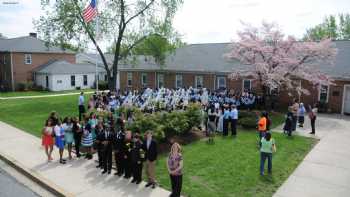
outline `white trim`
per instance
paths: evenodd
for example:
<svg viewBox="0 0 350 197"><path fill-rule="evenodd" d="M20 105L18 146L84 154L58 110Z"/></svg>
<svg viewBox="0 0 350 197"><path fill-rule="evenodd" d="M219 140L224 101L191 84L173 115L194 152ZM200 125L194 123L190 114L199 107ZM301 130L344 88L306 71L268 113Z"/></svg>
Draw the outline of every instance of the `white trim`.
<svg viewBox="0 0 350 197"><path fill-rule="evenodd" d="M157 81L156 79L157 83L157 86L155 86L159 89L164 87L165 85L165 78L164 73L157 73L157 77L156 75ZM160 78L161 75L162 77L162 81L163 85L161 86L159 86Z"/></svg>
<svg viewBox="0 0 350 197"><path fill-rule="evenodd" d="M222 78L224 79L224 87L222 88L227 88L227 80L226 76L218 75L220 76L216 76L216 83L217 83L215 88L217 89L221 88L218 86L220 86L219 79Z"/></svg>
<svg viewBox="0 0 350 197"><path fill-rule="evenodd" d="M346 88L349 87L350 87L350 84L345 84L343 90L343 94L342 107L341 114L345 115L344 114L345 103L346 93Z"/></svg>
<svg viewBox="0 0 350 197"><path fill-rule="evenodd" d="M329 97L330 85L324 85L322 86L327 86L327 92L326 103L328 103L329 99ZM320 99L321 89L322 85L319 85L318 90L318 101L320 101Z"/></svg>
<svg viewBox="0 0 350 197"><path fill-rule="evenodd" d="M128 87L132 87L133 73L131 72L127 72L127 81L126 86ZM130 78L130 86L129 83L129 76Z"/></svg>
<svg viewBox="0 0 350 197"><path fill-rule="evenodd" d="M13 64L13 55L11 51L10 55L11 67L11 79L12 91L15 91L14 77Z"/></svg>
<svg viewBox="0 0 350 197"><path fill-rule="evenodd" d="M195 75L195 88L199 87L198 86L198 82L197 79L201 79L201 88L204 88L204 79L202 75Z"/></svg>
<svg viewBox="0 0 350 197"><path fill-rule="evenodd" d="M143 86L143 87L148 85L148 73L143 73L145 72L141 73L141 86ZM143 79L144 75L146 79L144 83Z"/></svg>
<svg viewBox="0 0 350 197"><path fill-rule="evenodd" d="M24 63L28 65L31 65L32 63L32 54L26 53L24 55ZM30 57L30 62L27 62L27 57Z"/></svg>
<svg viewBox="0 0 350 197"><path fill-rule="evenodd" d="M244 86L244 81L250 81L250 85L249 89L252 90L252 79L242 79L242 91L243 93L245 89Z"/></svg>
<svg viewBox="0 0 350 197"><path fill-rule="evenodd" d="M175 77L175 86L176 90L178 88L183 88L183 75L181 74L176 74ZM177 80L178 82L178 77L180 77L181 75L181 87L178 87Z"/></svg>

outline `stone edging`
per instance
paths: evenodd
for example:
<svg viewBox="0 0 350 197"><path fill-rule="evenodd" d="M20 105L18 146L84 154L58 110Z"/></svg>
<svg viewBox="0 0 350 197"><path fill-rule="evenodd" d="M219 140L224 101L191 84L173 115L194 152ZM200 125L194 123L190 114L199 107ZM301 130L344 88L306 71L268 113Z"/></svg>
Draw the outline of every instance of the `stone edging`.
<svg viewBox="0 0 350 197"><path fill-rule="evenodd" d="M17 161L14 159L6 155L0 151L0 159L2 160L12 167L25 176L53 194L53 195L61 197L74 197L74 195L64 190L60 187L51 182L32 170L29 169L25 167Z"/></svg>

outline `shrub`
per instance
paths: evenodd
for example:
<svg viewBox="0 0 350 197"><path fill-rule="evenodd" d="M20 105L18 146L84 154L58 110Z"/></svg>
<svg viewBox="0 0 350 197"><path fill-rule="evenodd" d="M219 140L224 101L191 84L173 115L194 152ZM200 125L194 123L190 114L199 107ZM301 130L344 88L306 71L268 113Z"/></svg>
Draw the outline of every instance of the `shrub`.
<svg viewBox="0 0 350 197"><path fill-rule="evenodd" d="M254 117L243 117L245 118L240 118L239 121L240 124L243 128L250 129L256 128L257 122L256 123L256 118Z"/></svg>
<svg viewBox="0 0 350 197"><path fill-rule="evenodd" d="M162 122L164 126L164 130L166 137L169 137L175 135L179 135L184 134L190 131L190 125L186 115L184 112L174 111L175 112L168 113L164 113L162 118Z"/></svg>
<svg viewBox="0 0 350 197"><path fill-rule="evenodd" d="M200 109L198 105L192 105L185 111L161 112L150 114L145 114L141 112L138 108L127 108L123 107L117 110L117 113L122 114L126 117L126 113L130 110L132 110L134 114L135 119L134 123L126 128L134 132L138 131L142 133L148 130L152 130L157 140L163 140L169 137L176 135L182 135L188 133L194 127L198 127L201 122L201 113Z"/></svg>
<svg viewBox="0 0 350 197"><path fill-rule="evenodd" d="M77 89L75 90L81 90L81 87L79 86L75 88Z"/></svg>
<svg viewBox="0 0 350 197"><path fill-rule="evenodd" d="M199 127L201 123L202 119L203 118L201 113L201 109L199 105L200 104L190 104L184 113L185 113L186 118L188 121L189 130L194 127Z"/></svg>
<svg viewBox="0 0 350 197"><path fill-rule="evenodd" d="M104 81L98 81L98 89L101 90L108 90L108 82Z"/></svg>
<svg viewBox="0 0 350 197"><path fill-rule="evenodd" d="M26 89L26 84L21 82L19 83L17 83L16 86L16 90L19 91L25 91Z"/></svg>

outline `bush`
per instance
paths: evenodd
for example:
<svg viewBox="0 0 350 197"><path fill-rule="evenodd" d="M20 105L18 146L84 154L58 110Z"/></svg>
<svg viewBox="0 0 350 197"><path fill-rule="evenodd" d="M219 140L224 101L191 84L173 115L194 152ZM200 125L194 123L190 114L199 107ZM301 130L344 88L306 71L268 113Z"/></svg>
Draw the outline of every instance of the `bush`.
<svg viewBox="0 0 350 197"><path fill-rule="evenodd" d="M240 118L239 121L239 123L243 128L250 129L256 128L257 124L256 119L255 117L243 117L245 118Z"/></svg>
<svg viewBox="0 0 350 197"><path fill-rule="evenodd" d="M17 83L16 86L16 90L19 91L25 91L26 89L26 83L19 82L21 83Z"/></svg>
<svg viewBox="0 0 350 197"><path fill-rule="evenodd" d="M33 85L32 90L35 91L44 91L45 89L43 86L39 85Z"/></svg>
<svg viewBox="0 0 350 197"><path fill-rule="evenodd" d="M81 90L81 87L79 86L75 88L77 89L75 90Z"/></svg>
<svg viewBox="0 0 350 197"><path fill-rule="evenodd" d="M138 108L127 108L123 107L117 110L118 115L124 114L124 118L130 109L133 113L135 118L135 122L126 128L134 132L137 131L143 133L148 130L152 130L156 139L161 141L169 137L176 135L181 135L186 134L191 131L192 127L197 127L200 125L202 118L200 108L198 105L190 105L186 111L161 112L150 114L145 114L141 112Z"/></svg>
<svg viewBox="0 0 350 197"><path fill-rule="evenodd" d="M184 134L189 132L191 128L190 129L190 124L185 113L184 112L174 111L175 112L168 113L164 113L161 118L162 122L164 126L164 130L166 137L169 137L175 135L179 135Z"/></svg>
<svg viewBox="0 0 350 197"><path fill-rule="evenodd" d="M108 82L104 81L98 81L98 89L101 90L108 90Z"/></svg>
<svg viewBox="0 0 350 197"><path fill-rule="evenodd" d="M194 127L199 127L201 123L203 117L202 117L200 105L198 104L190 104L184 113L185 113L186 118L188 121L189 130Z"/></svg>

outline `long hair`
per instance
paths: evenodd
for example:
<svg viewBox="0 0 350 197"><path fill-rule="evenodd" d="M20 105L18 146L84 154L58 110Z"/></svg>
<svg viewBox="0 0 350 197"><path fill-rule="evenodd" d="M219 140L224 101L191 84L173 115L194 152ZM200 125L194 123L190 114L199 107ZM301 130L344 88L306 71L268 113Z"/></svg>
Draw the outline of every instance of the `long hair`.
<svg viewBox="0 0 350 197"><path fill-rule="evenodd" d="M176 149L177 147L178 153L181 153L181 148L180 144L179 144L177 142L173 143L173 145L171 147L170 155L174 155L175 151L175 147Z"/></svg>

